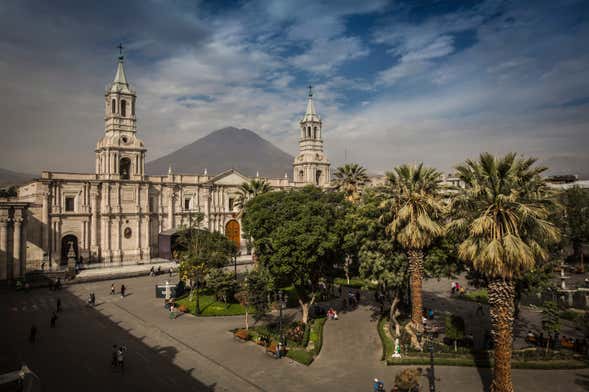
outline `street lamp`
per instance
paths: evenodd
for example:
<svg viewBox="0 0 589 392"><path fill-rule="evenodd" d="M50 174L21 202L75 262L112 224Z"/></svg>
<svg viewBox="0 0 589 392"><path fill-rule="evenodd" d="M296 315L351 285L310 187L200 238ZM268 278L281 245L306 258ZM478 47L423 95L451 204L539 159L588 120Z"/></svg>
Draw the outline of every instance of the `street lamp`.
<svg viewBox="0 0 589 392"><path fill-rule="evenodd" d="M430 363L430 377L429 388L430 392L435 392L436 388L435 387L435 383L434 362L434 338L432 330L428 333L429 341Z"/></svg>
<svg viewBox="0 0 589 392"><path fill-rule="evenodd" d="M279 306L279 322L280 338L280 342L284 347L284 340L282 322L283 324L283 309L286 308L287 301L288 299L288 295L283 293L281 289L279 292L275 294L275 299Z"/></svg>

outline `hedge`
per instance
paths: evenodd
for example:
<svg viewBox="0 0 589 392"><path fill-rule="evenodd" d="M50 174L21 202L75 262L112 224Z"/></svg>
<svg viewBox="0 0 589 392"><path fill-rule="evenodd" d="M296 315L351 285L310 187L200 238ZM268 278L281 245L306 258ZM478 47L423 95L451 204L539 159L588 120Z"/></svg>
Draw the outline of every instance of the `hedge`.
<svg viewBox="0 0 589 392"><path fill-rule="evenodd" d="M523 369L579 369L589 367L589 363L577 360L556 360L552 361L512 361L512 368ZM470 367L489 368L493 366L492 358L487 361L464 357L460 358L436 358L434 354L434 364L440 366L459 366ZM430 359L426 357L405 357L394 359L387 359L386 363L391 366L402 365L430 365Z"/></svg>
<svg viewBox="0 0 589 392"><path fill-rule="evenodd" d="M312 325L310 335L310 339L314 345L314 354L317 355L320 353L322 347L323 335L323 328L326 321L325 317L321 318L315 319Z"/></svg>
<svg viewBox="0 0 589 392"><path fill-rule="evenodd" d="M394 348L394 343L389 337L386 333L384 328L386 327L387 318L381 317L377 325L379 337L380 337L382 345L382 361L388 358L393 354Z"/></svg>
<svg viewBox="0 0 589 392"><path fill-rule="evenodd" d="M303 349L289 349L287 353L287 357L292 359L298 362L308 366L309 365L313 362L314 356L313 358L313 353L307 351Z"/></svg>

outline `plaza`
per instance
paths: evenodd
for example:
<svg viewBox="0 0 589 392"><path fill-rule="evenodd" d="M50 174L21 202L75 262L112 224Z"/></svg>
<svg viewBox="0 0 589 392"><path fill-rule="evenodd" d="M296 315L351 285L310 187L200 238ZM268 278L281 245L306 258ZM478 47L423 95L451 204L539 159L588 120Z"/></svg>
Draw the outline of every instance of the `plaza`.
<svg viewBox="0 0 589 392"><path fill-rule="evenodd" d="M168 279L167 274L157 277L143 277L68 285L56 293L43 288L24 292L1 293L2 336L13 336L0 342L0 368L17 369L23 361L38 374L45 390L76 391L82 390L93 391L117 390L134 391L178 390L213 391L318 391L329 390L356 391L369 390L372 378L377 377L390 386L400 367L384 365L380 358L381 349L371 306L365 294L358 309L341 313L340 320L326 323L323 350L314 363L307 367L287 358L277 360L267 355L256 345L236 342L229 330L243 326L243 316L221 317L197 317L187 314L171 320L163 306L163 300L154 297L154 285ZM514 381L516 388L523 391L570 392L585 391L589 383L589 370L515 370ZM436 386L438 391L481 391L491 376L491 369L436 366ZM110 367L111 348L113 344L128 346L124 375ZM49 328L49 318L55 307L57 297L61 299L63 310L59 313L56 328ZM113 281L118 290L122 283L129 289L124 300L118 295L110 296L110 286ZM28 343L28 332L34 322L39 330L35 344ZM90 292L96 293L97 307L87 307L86 300ZM433 281L429 298L435 298L438 286ZM427 388L427 379L423 376L422 385ZM288 309L296 314L296 309Z"/></svg>

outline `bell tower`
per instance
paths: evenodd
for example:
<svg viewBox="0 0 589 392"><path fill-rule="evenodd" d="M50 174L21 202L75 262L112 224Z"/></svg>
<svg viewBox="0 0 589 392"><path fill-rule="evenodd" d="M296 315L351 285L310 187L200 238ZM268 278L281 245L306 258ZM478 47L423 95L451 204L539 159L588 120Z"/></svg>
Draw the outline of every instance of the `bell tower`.
<svg viewBox="0 0 589 392"><path fill-rule="evenodd" d="M136 137L136 116L135 112L136 102L136 94L127 81L124 68L124 57L122 52L123 46L119 45L120 54L118 58L116 73L113 81L107 88L105 95L105 134L96 145L96 172L102 179L127 180L143 180L146 148L144 148L143 142Z"/></svg>
<svg viewBox="0 0 589 392"><path fill-rule="evenodd" d="M323 150L322 129L322 122L319 115L317 114L313 100L312 86L309 86L308 98L306 111L304 116L299 122L300 128L299 153L295 158L293 165L293 178L296 185L305 185L312 184L321 187L329 186L330 180L330 164Z"/></svg>

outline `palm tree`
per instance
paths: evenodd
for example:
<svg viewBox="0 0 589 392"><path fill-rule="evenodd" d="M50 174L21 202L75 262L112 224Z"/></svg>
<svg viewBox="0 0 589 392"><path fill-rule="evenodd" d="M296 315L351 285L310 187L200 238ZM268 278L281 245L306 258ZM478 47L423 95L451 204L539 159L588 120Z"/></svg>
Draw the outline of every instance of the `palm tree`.
<svg viewBox="0 0 589 392"><path fill-rule="evenodd" d="M245 206L248 201L261 194L271 191L271 186L266 180L262 179L253 179L249 182L245 182L240 186L239 191L239 195L237 199L235 204L239 211L239 217L243 216ZM253 238L249 238L249 242L252 247L251 249L252 259L255 264L257 260L253 247Z"/></svg>
<svg viewBox="0 0 589 392"><path fill-rule="evenodd" d="M249 182L245 182L240 186L239 191L239 195L236 201L235 205L239 210L241 215L247 202L252 199L256 196L260 194L265 193L271 190L270 184L266 180L262 179L253 179Z"/></svg>
<svg viewBox="0 0 589 392"><path fill-rule="evenodd" d="M477 161L468 160L456 168L460 178L465 184L465 188L453 201L453 210L459 215L449 226L455 229L462 229L465 236L458 249L459 257L472 265L473 269L487 278L491 321L495 347L494 358L494 376L491 388L493 392L512 392L511 363L516 287L516 280L525 273L533 270L537 260L544 260L549 256L546 247L549 242L558 240L559 232L548 220L550 197L540 174L546 169L534 167L535 159L524 159L512 154L497 158L485 152Z"/></svg>
<svg viewBox="0 0 589 392"><path fill-rule="evenodd" d="M369 179L366 172L365 168L356 163L351 164L346 164L338 168L334 175L336 179L335 181L336 189L343 191L350 202L355 202L359 200L361 188L368 183Z"/></svg>
<svg viewBox="0 0 589 392"><path fill-rule="evenodd" d="M422 289L424 254L426 248L438 237L444 234L443 226L439 223L444 210L439 193L440 173L432 168L424 167L421 163L417 165L402 165L387 174L387 179L390 186L390 197L387 202L387 210L392 213L393 219L387 227L388 232L405 250L409 259L409 263L412 311L411 318L413 328L419 332L422 328Z"/></svg>

